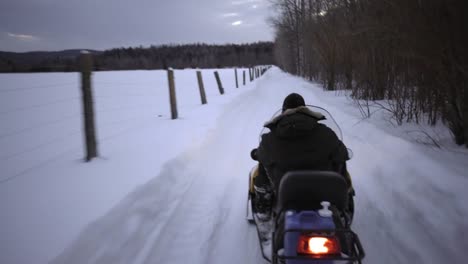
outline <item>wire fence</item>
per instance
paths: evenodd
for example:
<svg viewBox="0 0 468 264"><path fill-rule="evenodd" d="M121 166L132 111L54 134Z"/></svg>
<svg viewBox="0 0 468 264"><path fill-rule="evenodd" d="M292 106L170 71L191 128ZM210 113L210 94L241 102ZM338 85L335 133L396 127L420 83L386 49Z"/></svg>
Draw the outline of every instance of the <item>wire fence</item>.
<svg viewBox="0 0 468 264"><path fill-rule="evenodd" d="M51 106L52 105L64 103L67 103L71 101L77 101L81 98L77 97L73 97L69 98L64 98L48 102L44 103L37 104L10 109L7 111L0 111L0 115L6 115L11 114L16 112L25 111L38 108Z"/></svg>
<svg viewBox="0 0 468 264"><path fill-rule="evenodd" d="M25 92L34 92L31 97L41 97L45 102L35 102L41 98L32 98L31 102L19 107L4 107L0 111L0 120L3 124L0 133L0 147L4 149L0 153L0 164L2 168L9 167L10 171L0 176L0 185L25 175L34 170L52 163L68 153L75 151L85 151L87 146L83 147L84 119L87 113L86 109L79 109L87 104L82 101L84 96L79 96L79 82L57 82L55 83L25 87L9 88L0 88L0 103L10 101L8 105L16 105L18 98L24 98L28 96ZM141 129L157 116L161 117L170 115L170 109L163 111L163 105L169 106L173 101L162 103L160 97L169 95L161 91L170 81L163 81L159 78L160 83L142 82L126 82L94 80L89 83L95 86L92 91L97 93L92 97L92 104L96 104L97 108L94 112L99 119L98 125L99 131L105 131L102 136L97 137L99 142L107 142L129 133L137 129ZM248 83L237 78L246 75L247 70L252 81L264 74L272 66L259 66L246 69L235 69L231 72L235 79L226 86L223 79L227 76L229 70L221 70L221 77L217 70L212 70L215 74L204 71L205 79L217 85L221 92L218 96L223 96L225 87L240 88ZM192 93L205 93L203 79L201 85L198 71L193 69ZM54 149L53 154L44 155L50 147ZM54 94L55 100L47 100L49 94ZM173 89L177 89L177 73L176 78ZM104 92L102 87L114 87ZM76 96L66 96L73 90ZM215 96L213 91L203 96ZM64 142L63 146L57 148L56 144ZM54 113L49 116L45 117L45 113ZM72 109L68 114L64 109ZM170 107L177 108L177 104ZM184 87L184 92L189 88ZM214 89L213 84L209 88ZM168 72L174 71L170 68ZM21 162L28 159L26 163Z"/></svg>
<svg viewBox="0 0 468 264"><path fill-rule="evenodd" d="M36 86L23 87L15 88L10 88L4 89L0 88L0 93L6 93L13 92L26 91L37 90L55 88L62 88L66 86L74 86L78 83L74 82L69 82L65 83L47 84L44 85Z"/></svg>

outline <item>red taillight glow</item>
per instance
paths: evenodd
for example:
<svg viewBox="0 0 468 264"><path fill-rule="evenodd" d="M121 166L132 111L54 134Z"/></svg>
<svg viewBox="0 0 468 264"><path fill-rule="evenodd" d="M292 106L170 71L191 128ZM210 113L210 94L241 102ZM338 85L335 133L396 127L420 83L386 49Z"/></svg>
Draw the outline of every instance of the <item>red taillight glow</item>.
<svg viewBox="0 0 468 264"><path fill-rule="evenodd" d="M297 251L300 254L325 255L338 254L341 252L339 243L337 237L316 236L300 235Z"/></svg>

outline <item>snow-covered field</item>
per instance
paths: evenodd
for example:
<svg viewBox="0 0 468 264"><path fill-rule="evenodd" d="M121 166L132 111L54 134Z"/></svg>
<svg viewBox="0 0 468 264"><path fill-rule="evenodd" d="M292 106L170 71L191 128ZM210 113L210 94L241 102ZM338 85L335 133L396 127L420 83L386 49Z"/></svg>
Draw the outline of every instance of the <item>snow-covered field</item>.
<svg viewBox="0 0 468 264"><path fill-rule="evenodd" d="M257 145L262 124L280 107L284 97L291 92L301 92L307 103L324 107L331 112L343 130L345 144L353 150L354 156L349 165L357 194L354 228L361 238L367 254L365 263L464 263L464 251L468 246L468 174L467 150L460 148L437 149L410 141L405 129L414 129L413 125L395 128L385 123L385 113L380 112L367 120L361 120L359 110L343 95L322 91L318 85L311 84L273 68L264 76L245 87L234 88L234 70L219 70L227 93L222 96L218 94L212 71L205 69L204 74L209 104L201 107L194 70L175 71L180 120L170 120L166 75L161 71L106 72L94 74L94 79L100 158L88 164L81 162L83 156L78 78L77 74L58 74L0 75L0 164L1 168L0 183L0 263L158 263L263 263L254 227L245 222L247 174L254 163L249 156L250 150Z"/></svg>

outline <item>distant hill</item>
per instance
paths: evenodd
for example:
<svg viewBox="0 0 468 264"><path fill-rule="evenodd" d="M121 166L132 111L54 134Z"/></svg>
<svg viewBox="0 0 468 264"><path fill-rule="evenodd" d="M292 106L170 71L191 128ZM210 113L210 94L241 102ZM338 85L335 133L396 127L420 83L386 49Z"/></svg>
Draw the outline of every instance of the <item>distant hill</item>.
<svg viewBox="0 0 468 264"><path fill-rule="evenodd" d="M46 59L54 58L58 57L63 58L75 58L79 55L82 50L80 49L71 49L73 50L54 51L50 52L44 51L24 52L22 53L10 52L6 52L0 51L0 59L8 59L26 63L36 63ZM101 51L87 50L92 53L101 53Z"/></svg>
<svg viewBox="0 0 468 264"><path fill-rule="evenodd" d="M0 51L0 72L46 71L53 71L54 66L58 71L66 69L58 62L71 62L76 60L82 50L83 49L71 49L73 50L54 51L50 52L44 51L39 51L19 53L13 52L6 52ZM98 54L102 53L101 51L91 50L86 50L94 54Z"/></svg>
<svg viewBox="0 0 468 264"><path fill-rule="evenodd" d="M87 50L94 54L94 70L123 70L146 69L165 69L169 67L176 68L214 68L259 65L274 64L273 53L274 44L271 42L256 42L258 43L244 44L210 45L206 44L171 45L153 46L147 48L141 47L131 48L120 48L103 51ZM79 49L48 52L39 51L35 52L16 53L12 52L0 52L0 72L60 72L77 71L77 58L82 50Z"/></svg>

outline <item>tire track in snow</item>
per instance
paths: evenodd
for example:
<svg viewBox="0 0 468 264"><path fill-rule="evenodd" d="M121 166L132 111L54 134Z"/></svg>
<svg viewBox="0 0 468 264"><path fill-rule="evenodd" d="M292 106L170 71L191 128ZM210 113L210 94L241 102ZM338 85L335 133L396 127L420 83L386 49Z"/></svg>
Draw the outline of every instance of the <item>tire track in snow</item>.
<svg viewBox="0 0 468 264"><path fill-rule="evenodd" d="M182 178L176 172L187 171L183 158L166 163L162 170L160 177L139 188L132 193L104 217L91 224L83 231L75 242L51 263L135 263L139 255L152 237L150 234L154 234L165 227L175 209L190 187L192 182L190 178ZM168 188L168 185L173 185L179 188Z"/></svg>

